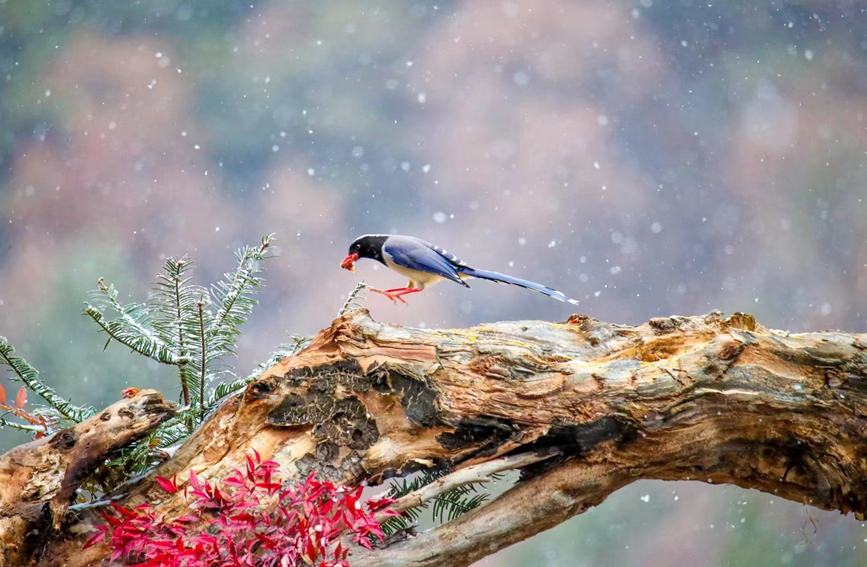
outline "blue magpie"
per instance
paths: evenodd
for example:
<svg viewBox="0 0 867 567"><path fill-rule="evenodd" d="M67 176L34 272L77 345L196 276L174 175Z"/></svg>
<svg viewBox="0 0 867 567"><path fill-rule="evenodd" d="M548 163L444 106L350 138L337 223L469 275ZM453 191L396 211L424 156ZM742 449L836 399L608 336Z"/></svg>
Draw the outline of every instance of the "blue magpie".
<svg viewBox="0 0 867 567"><path fill-rule="evenodd" d="M407 277L409 281L406 287L383 290L371 288L371 291L383 294L394 302L399 301L406 303L402 296L418 292L442 279L447 279L469 288L464 278L471 277L518 286L542 293L557 300L577 305L579 301L569 298L561 292L540 284L495 272L475 269L446 250L414 237L397 235L364 235L354 240L350 246L348 253L341 264L343 268L354 272L354 263L361 258L368 258L379 261L387 267Z"/></svg>

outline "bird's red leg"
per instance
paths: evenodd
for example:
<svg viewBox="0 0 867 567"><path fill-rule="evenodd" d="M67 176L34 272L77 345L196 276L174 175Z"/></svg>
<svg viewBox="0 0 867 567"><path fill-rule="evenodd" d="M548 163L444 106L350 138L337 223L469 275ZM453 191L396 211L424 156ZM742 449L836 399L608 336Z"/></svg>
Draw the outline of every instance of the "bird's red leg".
<svg viewBox="0 0 867 567"><path fill-rule="evenodd" d="M376 292L384 295L395 302L398 300L405 304L407 303L401 296L422 291L423 290L405 287L404 287L402 288L397 288L386 290L381 290L370 287L370 291Z"/></svg>

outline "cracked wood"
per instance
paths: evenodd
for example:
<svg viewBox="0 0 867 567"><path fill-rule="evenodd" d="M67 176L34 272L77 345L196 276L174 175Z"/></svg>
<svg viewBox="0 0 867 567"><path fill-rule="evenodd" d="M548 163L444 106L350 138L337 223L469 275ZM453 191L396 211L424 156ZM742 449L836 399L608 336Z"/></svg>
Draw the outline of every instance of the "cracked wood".
<svg viewBox="0 0 867 567"><path fill-rule="evenodd" d="M383 549L354 552L352 565L466 565L504 546L529 537L603 501L612 492L638 479L697 480L759 489L795 501L862 517L867 511L867 418L867 337L830 331L795 335L764 329L748 314L658 318L636 327L608 324L578 314L563 324L534 321L494 323L461 330L422 330L378 323L361 309L334 321L302 352L275 365L218 410L155 474L185 481L191 468L202 478L223 478L253 449L281 464L284 475L294 478L314 472L341 483L374 482L427 467L461 468L531 451L558 451L558 456L524 467L523 481L492 502L451 523ZM180 515L184 503L159 491L149 476L119 498L127 505L156 501L158 514ZM101 551L81 555L74 538L58 542L42 565L96 565ZM96 518L87 510L78 518L80 533Z"/></svg>

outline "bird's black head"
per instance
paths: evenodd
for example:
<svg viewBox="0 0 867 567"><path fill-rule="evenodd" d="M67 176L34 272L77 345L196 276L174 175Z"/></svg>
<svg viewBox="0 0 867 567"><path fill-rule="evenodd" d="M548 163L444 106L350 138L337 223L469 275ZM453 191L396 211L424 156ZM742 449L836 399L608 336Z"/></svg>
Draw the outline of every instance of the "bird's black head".
<svg viewBox="0 0 867 567"><path fill-rule="evenodd" d="M389 235L364 235L354 240L350 246L347 255L340 266L353 272L355 261L361 258L368 258L379 261L384 264L384 260L382 250L384 244Z"/></svg>

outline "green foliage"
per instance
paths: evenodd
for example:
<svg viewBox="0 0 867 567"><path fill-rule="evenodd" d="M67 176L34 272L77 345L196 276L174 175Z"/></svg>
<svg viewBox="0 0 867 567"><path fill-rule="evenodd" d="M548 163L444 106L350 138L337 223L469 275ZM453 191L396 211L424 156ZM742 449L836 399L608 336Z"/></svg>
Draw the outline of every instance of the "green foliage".
<svg viewBox="0 0 867 567"><path fill-rule="evenodd" d="M131 478L141 475L168 459L168 453L156 447L157 443L164 442L168 445L173 433L180 429L176 428L174 432L168 431L153 434L138 442L118 450L111 455L87 478L81 484L79 501L98 500L104 495ZM84 496L89 493L89 497Z"/></svg>
<svg viewBox="0 0 867 567"><path fill-rule="evenodd" d="M227 384L216 384L223 377L235 377L234 370L226 359L235 356L236 338L257 302L254 296L265 283L259 275L274 235L263 237L259 247L245 247L237 252L238 267L208 289L191 283L191 274L195 264L189 257L166 259L163 273L158 275L153 292L146 302L123 305L118 301L118 290L100 280L84 310L109 337L104 347L115 341L148 358L176 368L181 388L181 409L177 418L162 428L157 446L164 447L184 436L174 428L182 425L188 434L203 420L206 412L225 397L243 387L250 380L237 378ZM106 312L114 314L115 318L109 321Z"/></svg>
<svg viewBox="0 0 867 567"><path fill-rule="evenodd" d="M109 336L104 348L115 341L156 362L176 368L181 388L181 408L178 415L141 441L116 452L81 488L94 494L107 491L132 476L143 472L169 456L162 449L182 441L200 424L207 412L227 396L241 389L274 361L299 351L309 340L300 337L286 345L255 373L245 378L237 378L227 359L235 355L237 336L257 302L254 296L264 284L260 275L274 235L263 237L260 246L243 248L237 252L238 267L209 289L190 283L194 262L188 257L166 259L163 273L157 276L153 292L145 302L122 305L118 299L118 290L100 279L83 311ZM13 348L4 337L0 337L0 364L9 367L13 379L40 396L47 405L25 412L26 392L20 392L14 406L6 406L5 391L0 390L0 408L7 413L0 417L0 425L30 432L41 437L95 415L93 408L73 405L39 379L37 371L22 358L15 356ZM231 379L227 384L221 381L227 377Z"/></svg>
<svg viewBox="0 0 867 567"><path fill-rule="evenodd" d="M175 368L180 385L180 409L177 415L141 441L117 451L81 486L93 496L104 493L133 476L144 472L169 457L165 449L184 440L224 398L237 392L282 358L296 354L310 343L310 337L293 336L252 373L239 378L228 361L235 353L240 326L246 322L257 302L255 297L265 282L260 276L274 235L264 236L259 246L242 248L237 254L237 267L209 288L193 284L191 275L196 264L188 256L167 259L162 273L158 274L151 295L142 303L121 304L119 291L101 278L83 310L108 337L104 347L116 342L153 361ZM0 419L0 424L42 436L95 415L93 408L74 405L41 381L35 368L18 356L5 338L0 337L0 363L9 367L13 379L40 396L47 405L25 412L26 391L20 392L13 406L7 406L5 392L0 388L0 410L7 411ZM339 316L358 306L359 293L367 286L361 281L350 293L339 312ZM448 507L465 506L465 502L456 499Z"/></svg>
<svg viewBox="0 0 867 567"><path fill-rule="evenodd" d="M480 483L473 483L457 487L434 498L418 507L409 509L400 516L390 517L381 524L384 535L389 537L400 531L412 528L418 521L423 510L430 508L432 513L432 518L435 523L443 523L451 521L480 506L491 497L487 492L480 492ZM449 471L445 469L430 471L425 471L414 478L397 480L393 482L387 495L389 498L398 499L434 482L446 475ZM503 476L499 474L493 474L490 479L499 480Z"/></svg>
<svg viewBox="0 0 867 567"><path fill-rule="evenodd" d="M457 487L433 499L432 513L434 521L440 523L451 521L476 508L489 499L490 495L486 493L476 493L477 489L477 484L473 484Z"/></svg>
<svg viewBox="0 0 867 567"><path fill-rule="evenodd" d="M22 383L26 388L40 396L46 405L25 413L23 400L16 411L5 404L5 391L2 407L7 410L7 415L11 413L19 417L20 421L15 421L4 416L0 417L0 427L8 427L46 435L70 425L84 420L95 414L94 408L84 406L77 406L59 395L39 378L37 370L23 359L15 355L14 349L5 337L0 336L0 364L8 367L12 381Z"/></svg>
<svg viewBox="0 0 867 567"><path fill-rule="evenodd" d="M432 483L446 474L446 469L426 471L411 479L394 480L387 494L388 498L398 499ZM400 531L412 528L418 521L427 504L421 506L408 509L400 516L389 517L381 525L384 535L389 537Z"/></svg>

